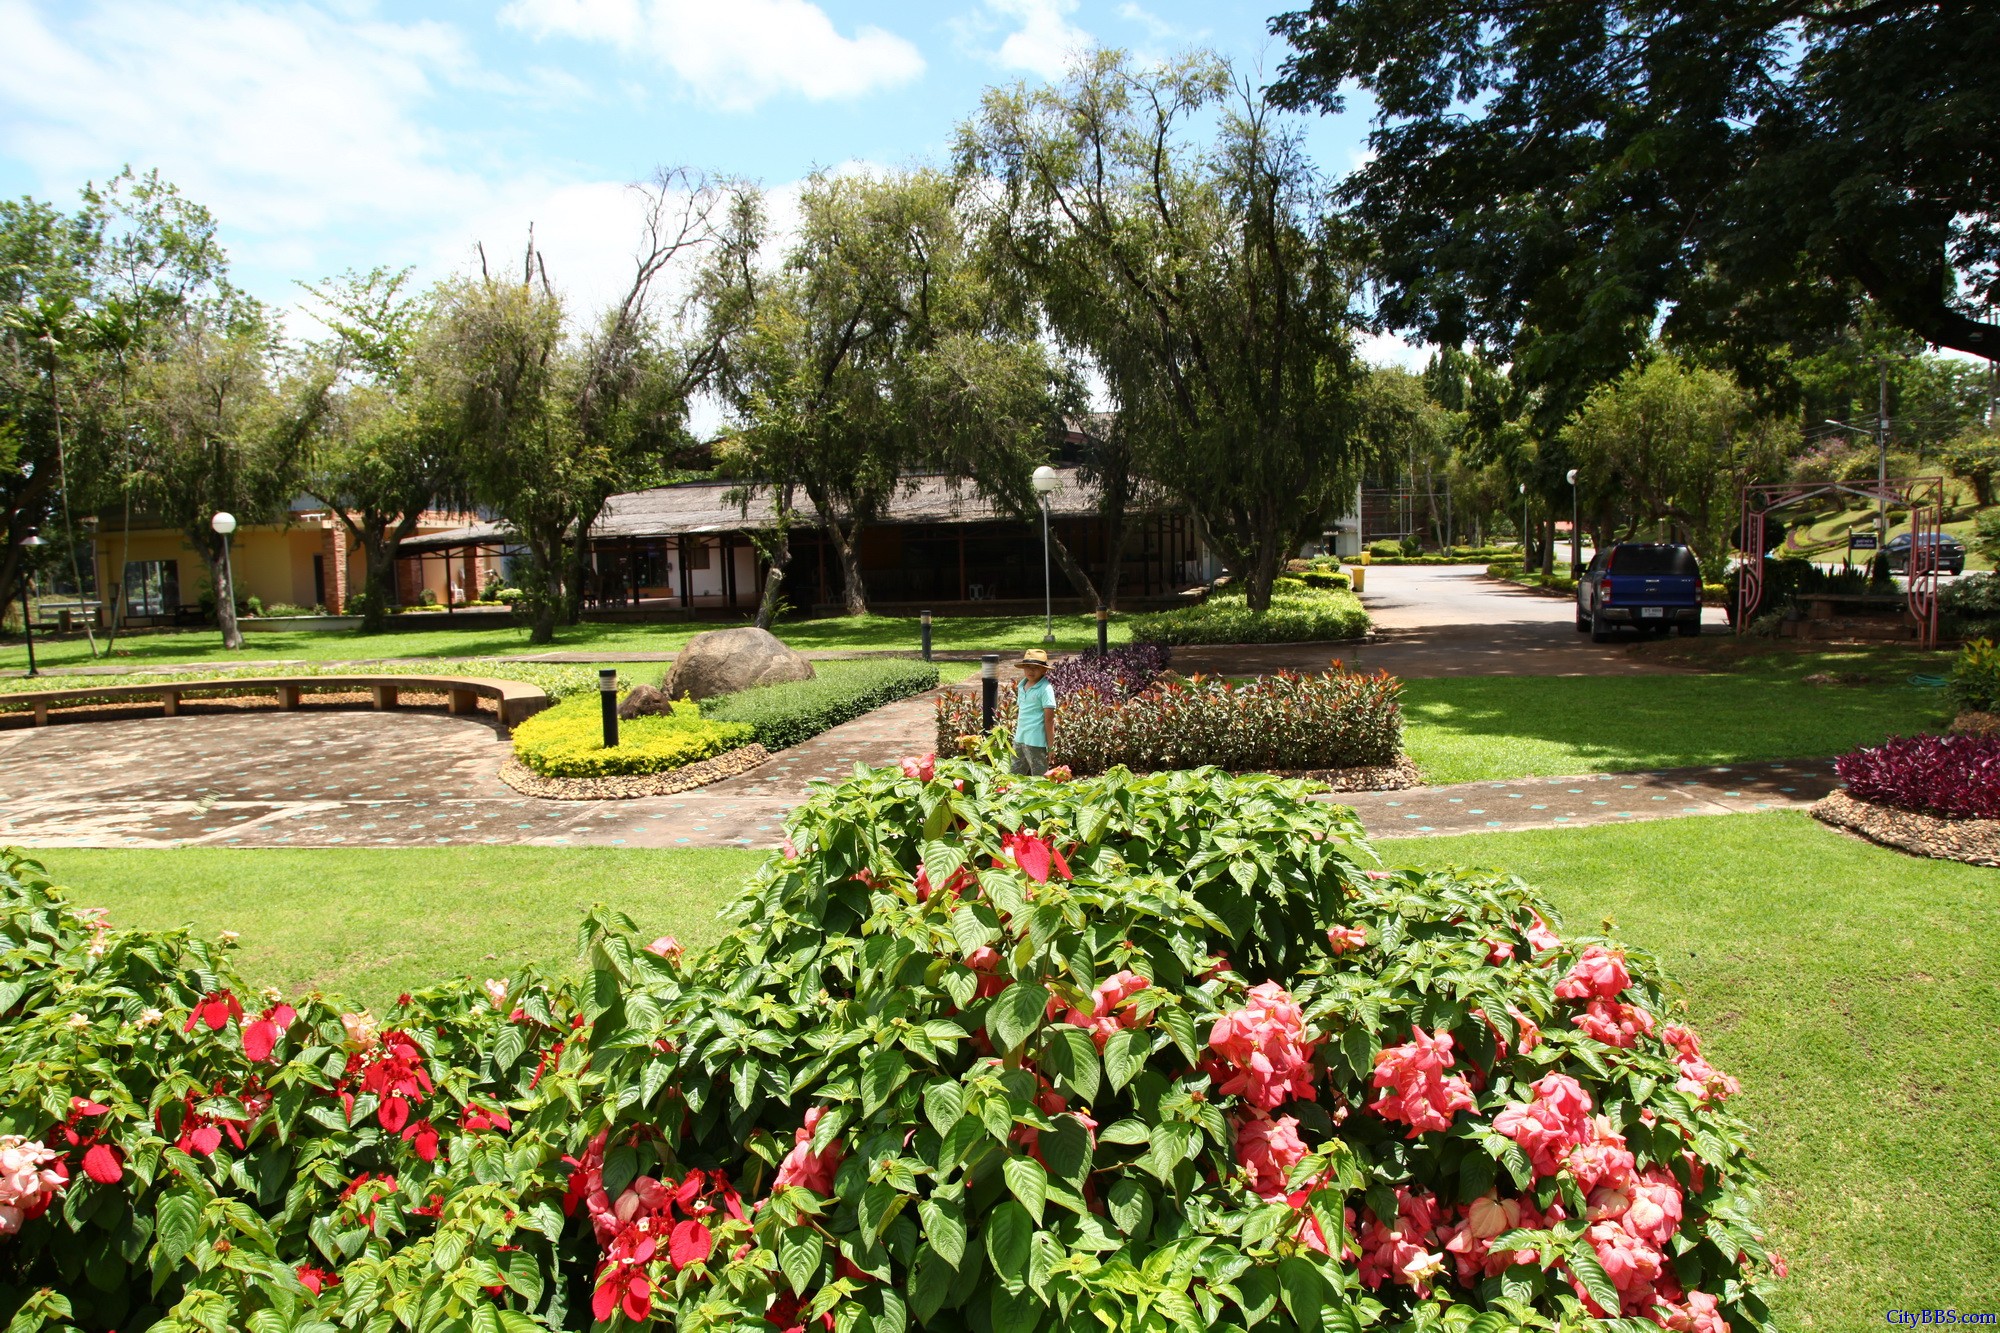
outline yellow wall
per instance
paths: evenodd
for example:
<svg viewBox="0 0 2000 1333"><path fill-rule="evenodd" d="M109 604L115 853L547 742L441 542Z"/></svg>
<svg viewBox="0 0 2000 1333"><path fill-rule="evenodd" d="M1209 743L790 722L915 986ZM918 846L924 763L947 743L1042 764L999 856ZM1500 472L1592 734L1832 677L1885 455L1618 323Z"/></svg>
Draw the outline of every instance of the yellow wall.
<svg viewBox="0 0 2000 1333"><path fill-rule="evenodd" d="M254 596L266 603L289 603L308 607L314 604L313 555L324 551L322 531L316 525L285 528L278 525L241 526L231 537L231 565L239 600ZM97 544L98 569L104 592L115 598L122 583L123 562L176 561L181 603L195 605L210 584L207 561L178 531L156 530L133 531L128 542L121 532L100 533Z"/></svg>

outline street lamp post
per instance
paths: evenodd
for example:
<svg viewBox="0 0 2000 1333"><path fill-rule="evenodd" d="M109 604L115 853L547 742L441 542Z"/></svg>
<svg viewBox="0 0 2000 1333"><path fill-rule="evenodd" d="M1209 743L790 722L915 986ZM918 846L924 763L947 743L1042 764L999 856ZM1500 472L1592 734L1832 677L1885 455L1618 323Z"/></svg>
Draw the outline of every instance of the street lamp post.
<svg viewBox="0 0 2000 1333"><path fill-rule="evenodd" d="M1523 481L1519 486L1519 493L1522 497L1523 515L1520 533L1520 542L1525 570L1529 550L1528 545L1528 512L1527 485Z"/></svg>
<svg viewBox="0 0 2000 1333"><path fill-rule="evenodd" d="M1578 568L1581 563L1580 528L1577 484L1579 473L1578 469L1572 468L1567 471L1566 478L1572 489L1572 556L1570 576L1573 580L1578 577Z"/></svg>
<svg viewBox="0 0 2000 1333"><path fill-rule="evenodd" d="M23 564L23 591L21 602L28 666L27 675L32 678L38 676L32 633L32 571ZM47 542L38 535L38 530L31 528L18 545L31 550L46 546Z"/></svg>
<svg viewBox="0 0 2000 1333"><path fill-rule="evenodd" d="M218 617L223 626L225 647L232 649L241 648L240 632L236 626L234 608L234 586L230 547L230 536L237 527L237 521L233 515L225 511L218 511L211 518L211 529L222 537L224 546L223 561L223 577L224 587L218 600ZM220 603L227 598L227 607L223 608Z"/></svg>
<svg viewBox="0 0 2000 1333"><path fill-rule="evenodd" d="M1054 644L1052 612L1052 579L1050 561L1050 520L1049 495L1061 486L1061 478L1053 467L1044 464L1033 471L1032 482L1040 501L1043 523L1045 579L1045 627L1044 644Z"/></svg>

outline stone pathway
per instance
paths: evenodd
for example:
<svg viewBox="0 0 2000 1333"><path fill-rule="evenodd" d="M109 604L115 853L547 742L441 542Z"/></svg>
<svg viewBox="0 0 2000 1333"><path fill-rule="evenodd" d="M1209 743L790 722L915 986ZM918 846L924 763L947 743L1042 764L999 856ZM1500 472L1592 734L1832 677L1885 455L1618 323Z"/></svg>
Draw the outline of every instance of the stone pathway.
<svg viewBox="0 0 2000 1333"><path fill-rule="evenodd" d="M1804 760L1446 785L1395 792L1352 793L1344 798L1360 815L1371 836L1378 839L1602 824L1807 807L1840 785L1829 760Z"/></svg>
<svg viewBox="0 0 2000 1333"><path fill-rule="evenodd" d="M386 713L327 707L284 713L210 708L174 718L143 717L0 731L0 844L48 847L297 846L504 844L661 847L778 845L785 815L813 780L845 777L857 762L880 766L932 748L933 697L926 695L894 703L779 754L758 770L678 796L619 801L555 802L523 797L497 778L510 749L490 725L419 708Z"/></svg>

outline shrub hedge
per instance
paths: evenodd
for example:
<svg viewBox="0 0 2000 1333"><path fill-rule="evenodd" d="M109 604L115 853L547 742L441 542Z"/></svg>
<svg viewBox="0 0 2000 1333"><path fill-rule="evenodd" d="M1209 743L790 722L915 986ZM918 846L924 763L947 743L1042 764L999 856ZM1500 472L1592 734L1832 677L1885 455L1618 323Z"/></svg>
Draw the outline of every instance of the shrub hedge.
<svg viewBox="0 0 2000 1333"><path fill-rule="evenodd" d="M1200 772L1054 783L951 761L875 771L815 793L788 821L790 837L724 915L731 931L715 949L690 956L599 909L580 930L586 970L575 983L519 974L425 988L374 1019L317 994L289 1003L250 991L222 942L119 929L68 905L32 862L0 865L0 978L16 1017L0 1030L0 1129L9 1134L0 1311L17 1329L492 1330L671 1328L1010 1333L1582 1329L1600 1312L1708 1333L1770 1329L1761 1276L1776 1267L1750 1217L1757 1165L1726 1099L1736 1084L1704 1061L1652 959L1607 937L1559 937L1552 913L1520 880L1461 872L1374 872L1352 812L1314 800L1309 785Z"/></svg>
<svg viewBox="0 0 2000 1333"><path fill-rule="evenodd" d="M1879 746L1863 748L1835 760L1835 769L1854 797L1873 803L1949 818L2000 819L2000 736L1955 735L1951 736L1920 735L1893 738Z"/></svg>
<svg viewBox="0 0 2000 1333"><path fill-rule="evenodd" d="M772 751L796 745L835 726L865 715L884 704L935 688L940 681L936 667L928 663L898 659L882 660L852 659L815 662L815 679L759 687L702 701L702 716L717 721L750 725L756 740Z"/></svg>
<svg viewBox="0 0 2000 1333"><path fill-rule="evenodd" d="M1980 639L1964 645L1957 655L1947 681L1947 692L1953 703L1960 709L1987 712L2000 711L2000 647L1990 640Z"/></svg>
<svg viewBox="0 0 2000 1333"><path fill-rule="evenodd" d="M672 713L634 718L620 722L618 746L608 749L603 746L601 703L595 695L573 697L524 721L513 730L513 756L534 773L559 778L586 778L651 774L679 768L742 746L754 739L754 729L746 724L706 719L698 705L685 701L674 704Z"/></svg>
<svg viewBox="0 0 2000 1333"><path fill-rule="evenodd" d="M1938 597L1940 614L1946 633L1959 637L2000 635L2000 574L1982 573L1964 576L1941 586Z"/></svg>
<svg viewBox="0 0 2000 1333"><path fill-rule="evenodd" d="M1220 678L1165 679L1125 701L1089 690L1059 694L1050 734L1049 762L1078 774L1099 774L1119 765L1139 771L1194 768L1207 765L1236 770L1300 770L1385 765L1401 755L1400 682L1388 674L1338 670L1316 675L1281 673L1236 684ZM980 702L975 696L951 693L938 700L937 732L940 751L957 750L959 738L979 732ZM1010 735L1015 717L1014 686L1001 691L996 725Z"/></svg>
<svg viewBox="0 0 2000 1333"><path fill-rule="evenodd" d="M1268 611L1252 613L1243 594L1217 593L1198 605L1131 616L1128 624L1133 641L1173 645L1328 641L1363 637L1372 623L1358 598L1349 591L1301 588L1275 590Z"/></svg>

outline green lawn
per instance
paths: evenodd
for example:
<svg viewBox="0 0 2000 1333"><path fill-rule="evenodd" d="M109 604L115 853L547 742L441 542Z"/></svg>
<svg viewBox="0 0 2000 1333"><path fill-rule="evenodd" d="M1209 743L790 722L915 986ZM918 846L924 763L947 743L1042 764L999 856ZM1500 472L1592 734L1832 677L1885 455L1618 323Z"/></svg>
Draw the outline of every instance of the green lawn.
<svg viewBox="0 0 2000 1333"><path fill-rule="evenodd" d="M1942 728L1950 719L1942 691L1908 684L1910 654L1898 654L1879 667L1862 654L1818 653L1796 655L1726 673L1609 677L1469 677L1405 681L1405 747L1430 783L1443 783L1834 755L1894 735ZM1799 678L1813 671L1855 669L1855 659L1877 679L1869 684L1823 686L1807 685ZM1942 664L1926 659L1921 670L1940 672Z"/></svg>
<svg viewBox="0 0 2000 1333"><path fill-rule="evenodd" d="M371 635L354 632L271 631L246 634L241 652L225 651L216 630L153 632L119 637L112 662L123 665L248 662L287 658L318 661L539 654L549 652L673 652L697 632L725 627L726 621L683 623L587 623L560 629L553 644L530 645L525 627L426 628ZM920 623L913 617L828 617L779 623L774 633L798 650L918 650ZM942 651L1010 651L1041 645L1044 626L1042 617L940 617L934 620L933 647ZM36 654L40 667L93 665L85 640L37 641ZM1056 617L1057 648L1071 651L1096 644L1095 616ZM25 668L26 647L17 637L0 645L0 668ZM1109 633L1115 643L1127 642L1125 621L1114 618ZM427 626L444 618L425 616Z"/></svg>
<svg viewBox="0 0 2000 1333"><path fill-rule="evenodd" d="M1776 813L1383 843L1391 863L1503 865L1540 886L1577 929L1610 919L1623 936L1658 953L1681 986L1713 1059L1745 1085L1736 1106L1754 1128L1771 1177L1763 1216L1793 1269L1778 1299L1784 1325L1838 1331L1876 1326L1887 1308L1993 1309L2000 1252L2000 1016L2000 878L1991 871L1903 857L1839 835L1798 814ZM442 974L484 975L524 961L568 966L578 910L601 899L692 945L715 938L713 914L760 859L754 852L484 848L298 850L48 851L54 875L123 924L239 929L250 975L291 989L325 985L373 1002Z"/></svg>
<svg viewBox="0 0 2000 1333"><path fill-rule="evenodd" d="M1773 1175L1764 1200L1771 1239L1792 1264L1777 1305L1781 1324L1815 1331L1881 1327L1886 1309L2000 1309L2000 1080L2000 884L1995 871L1906 857L1836 834L1798 813L1676 819L1618 827L1403 840L1381 845L1394 863L1500 865L1541 886L1578 929L1610 917L1624 937L1656 951L1685 991L1709 1055L1744 1084L1735 1106L1756 1131L1760 1154Z"/></svg>

